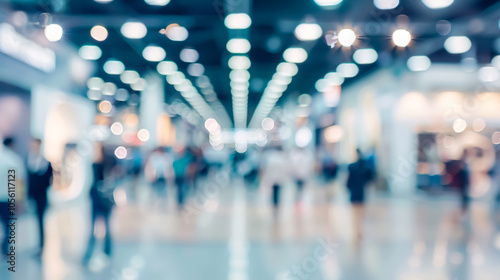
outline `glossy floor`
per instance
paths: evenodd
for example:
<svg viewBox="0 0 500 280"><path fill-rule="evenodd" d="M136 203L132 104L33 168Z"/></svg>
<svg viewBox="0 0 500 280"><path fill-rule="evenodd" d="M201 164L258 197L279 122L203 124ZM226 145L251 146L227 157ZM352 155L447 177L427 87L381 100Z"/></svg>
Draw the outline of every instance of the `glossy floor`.
<svg viewBox="0 0 500 280"><path fill-rule="evenodd" d="M222 186L201 184L188 203L186 210L180 212L176 209L173 190L168 190L167 199L156 199L147 186L143 184L134 200L130 199L130 188L124 185L112 218L113 252L111 259L105 259L98 246L89 267L82 267L81 260L89 235L87 197L76 202L53 205L46 217L46 249L41 260L32 256L37 239L34 215L26 214L20 219L17 269L15 273L8 272L4 261L0 266L0 279L32 280L45 279L49 280L110 279L121 280L148 279L226 279L233 280L256 279L330 279L363 280L367 279L394 280L498 280L500 273L500 239L497 215L489 202L474 202L468 215L461 217L457 211L458 202L452 194L436 197L418 194L407 197L394 196L372 192L364 209L355 209L350 206L341 186L309 186L304 193L300 205L295 202L295 187L291 185L283 188L282 205L277 213L270 208L267 190L244 187L242 180L233 180L230 184ZM95 234L102 235L103 231L100 226Z"/></svg>

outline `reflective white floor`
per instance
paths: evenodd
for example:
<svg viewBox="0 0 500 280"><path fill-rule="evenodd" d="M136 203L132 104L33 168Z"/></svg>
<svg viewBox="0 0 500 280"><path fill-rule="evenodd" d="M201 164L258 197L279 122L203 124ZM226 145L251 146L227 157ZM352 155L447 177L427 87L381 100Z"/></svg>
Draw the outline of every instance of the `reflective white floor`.
<svg viewBox="0 0 500 280"><path fill-rule="evenodd" d="M4 261L0 266L0 279L32 280L128 279L242 279L280 279L413 280L498 280L500 276L500 241L498 215L487 202L473 202L469 215L461 219L457 212L458 202L453 195L432 198L420 193L409 198L371 192L365 210L362 225L362 236L358 239L353 222L354 213L341 186L308 186L304 194L303 203L299 205L294 204L294 185L286 186L283 191L283 202L277 214L272 212L266 190L246 189L240 180L233 180L229 186L216 186L209 189L203 185L189 203L186 212L179 213L175 208L174 193L169 193L166 201L151 200L148 186L141 186L137 200L119 205L114 211L112 220L113 256L109 261L96 251L89 268L82 267L81 260L88 238L88 200L53 206L47 216L47 246L41 262L31 256L36 241L34 216L27 214L20 221L18 270L14 273L8 272Z"/></svg>

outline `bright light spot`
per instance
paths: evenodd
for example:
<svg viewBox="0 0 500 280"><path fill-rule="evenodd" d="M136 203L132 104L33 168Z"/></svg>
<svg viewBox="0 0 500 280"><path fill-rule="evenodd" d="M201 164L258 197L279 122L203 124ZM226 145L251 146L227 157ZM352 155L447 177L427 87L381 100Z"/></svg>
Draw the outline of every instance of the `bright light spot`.
<svg viewBox="0 0 500 280"><path fill-rule="evenodd" d="M357 75L359 71L359 69L357 65L353 63L343 63L339 65L338 64L336 71L345 78L351 78Z"/></svg>
<svg viewBox="0 0 500 280"><path fill-rule="evenodd" d="M113 83L109 82L105 82L102 89L102 94L105 95L114 95L117 89L117 86Z"/></svg>
<svg viewBox="0 0 500 280"><path fill-rule="evenodd" d="M47 39L52 42L58 41L62 38L63 32L63 30L61 26L57 24L49 24L51 25L47 25L44 30L44 33Z"/></svg>
<svg viewBox="0 0 500 280"><path fill-rule="evenodd" d="M149 140L150 138L150 134L148 130L146 129L142 129L138 131L137 135L140 141L145 142Z"/></svg>
<svg viewBox="0 0 500 280"><path fill-rule="evenodd" d="M308 94L301 94L298 98L298 102L300 106L306 107L311 105L312 101L312 97Z"/></svg>
<svg viewBox="0 0 500 280"><path fill-rule="evenodd" d="M335 72L329 72L331 73L327 73L324 78L325 81L327 86L335 86L342 85L344 81L344 79L343 75L340 74Z"/></svg>
<svg viewBox="0 0 500 280"><path fill-rule="evenodd" d="M103 26L99 25L97 25L93 27L90 32L92 38L96 40L97 41L104 41L108 37L108 33L107 29Z"/></svg>
<svg viewBox="0 0 500 280"><path fill-rule="evenodd" d="M101 101L98 105L98 109L103 113L109 113L111 111L112 107L112 105L110 101L104 100L105 101Z"/></svg>
<svg viewBox="0 0 500 280"><path fill-rule="evenodd" d="M123 133L123 127L121 123L117 122L116 122L112 124L110 128L111 132L115 135L119 135Z"/></svg>
<svg viewBox="0 0 500 280"><path fill-rule="evenodd" d="M188 38L189 34L188 30L184 27L176 25L169 28L167 26L167 31L166 35L170 40L175 41L184 41Z"/></svg>
<svg viewBox="0 0 500 280"><path fill-rule="evenodd" d="M466 129L467 125L466 121L462 119L459 118L455 120L453 124L453 129L456 133L460 133L464 131Z"/></svg>
<svg viewBox="0 0 500 280"><path fill-rule="evenodd" d="M230 77L231 81L236 82L245 82L249 80L250 78L250 73L246 70L232 70L230 73Z"/></svg>
<svg viewBox="0 0 500 280"><path fill-rule="evenodd" d="M189 48L184 48L180 53L180 59L184 62L188 63L192 63L196 62L199 58L199 54L196 50Z"/></svg>
<svg viewBox="0 0 500 280"><path fill-rule="evenodd" d="M168 75L166 79L169 84L174 85L182 83L185 79L184 73L176 71L170 75Z"/></svg>
<svg viewBox="0 0 500 280"><path fill-rule="evenodd" d="M144 49L142 53L143 57L148 61L155 62L161 61L166 57L166 53L164 49L158 46L154 45L150 45L145 48Z"/></svg>
<svg viewBox="0 0 500 280"><path fill-rule="evenodd" d="M493 66L499 70L500 70L500 55L498 55L494 57L491 61L492 66Z"/></svg>
<svg viewBox="0 0 500 280"><path fill-rule="evenodd" d="M136 71L130 70L126 70L120 75L120 79L123 83L128 84L132 84L137 81L140 77L138 73Z"/></svg>
<svg viewBox="0 0 500 280"><path fill-rule="evenodd" d="M378 59L378 55L376 51L374 49L368 48L366 49L362 49L356 50L353 56L354 61L359 64L369 64L373 63Z"/></svg>
<svg viewBox="0 0 500 280"><path fill-rule="evenodd" d="M324 7L333 6L340 4L343 0L313 0L315 1L317 5Z"/></svg>
<svg viewBox="0 0 500 280"><path fill-rule="evenodd" d="M486 126L486 124L484 120L482 119L475 119L473 123L473 130L477 132L481 132Z"/></svg>
<svg viewBox="0 0 500 280"><path fill-rule="evenodd" d="M399 0L374 0L374 4L378 9L383 10L387 10L396 8L399 4Z"/></svg>
<svg viewBox="0 0 500 280"><path fill-rule="evenodd" d="M393 34L392 38L395 45L399 47L404 47L408 46L412 38L410 32L407 30L401 29L397 29Z"/></svg>
<svg viewBox="0 0 500 280"><path fill-rule="evenodd" d="M440 9L445 8L451 5L454 1L455 0L422 0L422 1L428 8L435 9Z"/></svg>
<svg viewBox="0 0 500 280"><path fill-rule="evenodd" d="M132 39L140 39L146 36L147 32L147 27L141 22L127 22L122 25L121 30L122 35L127 38Z"/></svg>
<svg viewBox="0 0 500 280"><path fill-rule="evenodd" d="M327 84L326 80L324 79L319 79L315 84L315 88L318 92L322 92L326 90Z"/></svg>
<svg viewBox="0 0 500 280"><path fill-rule="evenodd" d="M170 1L171 0L145 0L146 3L152 6L163 6L167 5Z"/></svg>
<svg viewBox="0 0 500 280"><path fill-rule="evenodd" d="M121 146L120 146L116 148L114 153L117 158L120 159L124 159L127 155L127 151L125 147Z"/></svg>
<svg viewBox="0 0 500 280"><path fill-rule="evenodd" d="M447 38L444 44L445 49L450 53L453 54L460 54L469 51L472 46L472 44L469 38L465 36L452 36L448 38Z"/></svg>
<svg viewBox="0 0 500 280"><path fill-rule="evenodd" d="M101 78L97 77L91 77L87 82L87 87L92 90L102 90L103 84L104 86L104 82Z"/></svg>
<svg viewBox="0 0 500 280"><path fill-rule="evenodd" d="M496 131L492 134L492 143L496 145L500 144L500 132ZM498 240L499 241L498 245L499 244L498 248L500 249L500 234Z"/></svg>
<svg viewBox="0 0 500 280"><path fill-rule="evenodd" d="M325 140L329 143L335 143L339 142L342 138L343 134L343 132L342 128L338 125L334 125L325 129L324 134Z"/></svg>
<svg viewBox="0 0 500 280"><path fill-rule="evenodd" d="M133 127L137 125L139 120L137 115L134 113L129 113L125 115L123 119L126 126Z"/></svg>
<svg viewBox="0 0 500 280"><path fill-rule="evenodd" d="M321 28L318 24L314 23L302 23L297 26L294 32L296 38L300 40L301 41L309 41L316 40L321 37L321 36L323 32Z"/></svg>
<svg viewBox="0 0 500 280"><path fill-rule="evenodd" d="M228 41L226 45L227 50L231 53L236 53L243 54L249 52L251 46L250 42L246 39L232 39Z"/></svg>
<svg viewBox="0 0 500 280"><path fill-rule="evenodd" d="M248 57L244 56L233 56L229 59L228 64L228 66L232 69L244 70L250 68L251 64L251 63Z"/></svg>
<svg viewBox="0 0 500 280"><path fill-rule="evenodd" d="M187 68L187 73L192 76L197 77L203 75L205 70L202 64L198 63L191 63L193 64L189 64Z"/></svg>
<svg viewBox="0 0 500 280"><path fill-rule="evenodd" d="M176 63L175 63L171 61L161 61L157 66L157 70L160 74L165 75L170 75L177 71L178 67L177 67Z"/></svg>
<svg viewBox="0 0 500 280"><path fill-rule="evenodd" d="M295 144L299 147L305 147L311 142L312 138L312 134L311 130L307 127L302 127L298 129L295 135Z"/></svg>
<svg viewBox="0 0 500 280"><path fill-rule="evenodd" d="M221 128L220 126L216 120L212 118L208 118L205 122L204 125L207 130L208 131L212 134L218 134L218 131L219 133Z"/></svg>
<svg viewBox="0 0 500 280"><path fill-rule="evenodd" d="M308 55L306 51L302 48L295 47L291 47L291 48L286 49L283 54L283 57L286 62L293 63L301 63L305 61L307 59Z"/></svg>
<svg viewBox="0 0 500 280"><path fill-rule="evenodd" d="M276 70L280 75L289 76L291 77L296 75L298 72L298 68L296 64L292 63L281 62L277 67Z"/></svg>
<svg viewBox="0 0 500 280"><path fill-rule="evenodd" d="M111 59L107 61L106 61L103 67L104 71L108 74L113 75L118 75L122 74L125 70L125 67L123 63L117 60L113 60Z"/></svg>
<svg viewBox="0 0 500 280"><path fill-rule="evenodd" d="M102 4L104 4L112 2L114 0L93 0L96 2Z"/></svg>
<svg viewBox="0 0 500 280"><path fill-rule="evenodd" d="M481 67L478 72L478 76L481 81L484 82L493 82L499 79L499 74L498 70L494 67Z"/></svg>
<svg viewBox="0 0 500 280"><path fill-rule="evenodd" d="M431 65L431 60L426 56L413 56L408 59L407 64L408 68L412 71L425 71L429 69Z"/></svg>
<svg viewBox="0 0 500 280"><path fill-rule="evenodd" d="M96 60L100 58L102 54L102 53L101 49L97 46L93 45L83 45L79 50L79 54L82 59L89 60Z"/></svg>
<svg viewBox="0 0 500 280"><path fill-rule="evenodd" d="M270 118L266 118L262 120L261 125L263 129L269 131L273 129L275 124L274 125L274 120L273 120Z"/></svg>
<svg viewBox="0 0 500 280"><path fill-rule="evenodd" d="M90 100L100 100L102 98L102 94L101 91L97 90L91 90L91 89L87 91L87 95Z"/></svg>
<svg viewBox="0 0 500 280"><path fill-rule="evenodd" d="M135 82L131 84L131 88L136 91L141 91L145 90L147 84L145 79L141 78L140 78L135 81Z"/></svg>
<svg viewBox="0 0 500 280"><path fill-rule="evenodd" d="M348 47L352 46L356 39L356 35L354 31L350 29L343 29L339 32L338 36L338 40L342 46Z"/></svg>
<svg viewBox="0 0 500 280"><path fill-rule="evenodd" d="M234 14L230 14L225 18L224 23L227 28L232 29L244 29L249 28L252 22L250 17L248 14L242 13L232 13Z"/></svg>

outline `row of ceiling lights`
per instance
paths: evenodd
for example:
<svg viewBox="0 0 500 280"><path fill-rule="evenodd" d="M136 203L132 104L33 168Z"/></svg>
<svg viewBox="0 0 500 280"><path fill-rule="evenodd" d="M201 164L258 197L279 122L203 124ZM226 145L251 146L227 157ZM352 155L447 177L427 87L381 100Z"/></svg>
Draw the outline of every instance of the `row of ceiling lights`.
<svg viewBox="0 0 500 280"><path fill-rule="evenodd" d="M431 9L442 9L448 7L453 4L454 0L422 0L422 3L426 6ZM376 7L381 10L387 10L394 9L399 6L400 2L399 0L374 0L373 2ZM314 0L316 4L322 7L328 8L337 6L343 2L343 0Z"/></svg>

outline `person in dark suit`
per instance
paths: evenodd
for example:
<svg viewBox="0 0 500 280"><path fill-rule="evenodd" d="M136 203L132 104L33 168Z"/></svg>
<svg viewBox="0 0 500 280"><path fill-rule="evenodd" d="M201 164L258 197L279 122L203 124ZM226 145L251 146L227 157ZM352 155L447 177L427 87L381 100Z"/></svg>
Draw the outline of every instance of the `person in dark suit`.
<svg viewBox="0 0 500 280"><path fill-rule="evenodd" d="M84 265L88 264L92 256L94 249L96 238L94 233L97 219L100 217L104 220L105 227L104 246L104 252L109 258L111 255L111 248L112 242L110 228L110 218L113 206L114 206L113 193L113 186L105 183L107 178L111 171L114 165L114 159L106 154L102 142L97 142L95 148L94 161L92 165L93 173L93 180L90 192L92 217L90 238L86 252L83 261Z"/></svg>
<svg viewBox="0 0 500 280"><path fill-rule="evenodd" d="M28 196L35 202L36 208L37 220L39 227L39 244L40 250L38 256L42 254L44 243L44 215L48 205L47 192L52 182L52 178L53 170L50 162L44 158L41 152L41 147L42 143L40 139L34 139L31 144L27 165L28 173Z"/></svg>
<svg viewBox="0 0 500 280"><path fill-rule="evenodd" d="M354 163L349 164L348 169L348 173L347 188L350 193L350 200L353 206L354 226L355 234L360 238L362 234L361 226L363 217L363 212L365 197L365 188L371 177L371 169L369 165L363 157L361 152L358 148L356 151L357 158Z"/></svg>

